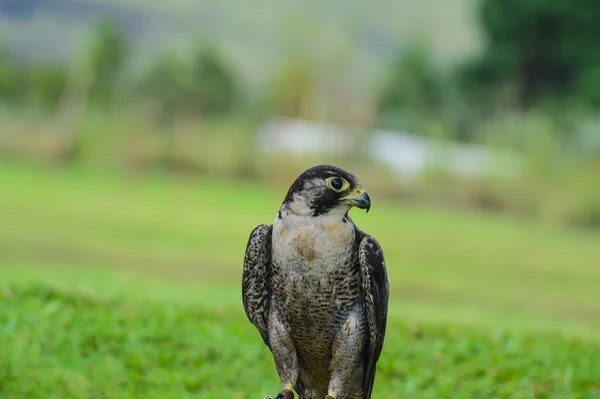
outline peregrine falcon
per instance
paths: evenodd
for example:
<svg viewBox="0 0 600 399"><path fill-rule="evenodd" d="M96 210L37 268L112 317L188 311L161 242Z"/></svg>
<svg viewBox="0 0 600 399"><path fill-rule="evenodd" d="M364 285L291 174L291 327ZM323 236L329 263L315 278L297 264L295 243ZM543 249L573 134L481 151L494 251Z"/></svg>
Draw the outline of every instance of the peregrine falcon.
<svg viewBox="0 0 600 399"><path fill-rule="evenodd" d="M329 165L319 165L308 169L297 178L290 187L272 224L260 224L252 230L246 246L242 282L242 296L244 309L249 320L257 329L272 354L282 387L276 398L293 399L295 390L300 399L370 399L372 392L377 364L383 346L387 320L389 283L383 252L379 244L373 237L359 229L347 214L353 206L370 211L371 199L356 176L340 168Z"/></svg>

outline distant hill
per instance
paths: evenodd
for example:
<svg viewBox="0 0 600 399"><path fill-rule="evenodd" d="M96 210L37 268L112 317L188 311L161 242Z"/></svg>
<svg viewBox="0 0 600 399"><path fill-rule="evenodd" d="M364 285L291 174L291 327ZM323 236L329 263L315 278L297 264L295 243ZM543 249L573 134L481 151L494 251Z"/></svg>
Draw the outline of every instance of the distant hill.
<svg viewBox="0 0 600 399"><path fill-rule="evenodd" d="M137 60L143 61L153 54L168 49L184 53L196 41L207 40L219 42L226 53L251 80L263 79L282 55L299 50L305 50L325 68L331 67L333 60L342 59L341 65L352 65L357 72L358 80L371 81L381 66L396 50L399 44L417 35L423 36L431 46L433 53L444 63L455 60L476 49L479 41L477 26L473 17L475 0L457 0L442 2L438 0L376 0L369 2L354 0L308 0L301 2L286 0L260 0L249 3L239 0L208 1L204 0L83 0L1 0L0 5L0 36L15 53L28 58L65 57L78 47L94 22L104 16L112 16L121 22L135 44Z"/></svg>

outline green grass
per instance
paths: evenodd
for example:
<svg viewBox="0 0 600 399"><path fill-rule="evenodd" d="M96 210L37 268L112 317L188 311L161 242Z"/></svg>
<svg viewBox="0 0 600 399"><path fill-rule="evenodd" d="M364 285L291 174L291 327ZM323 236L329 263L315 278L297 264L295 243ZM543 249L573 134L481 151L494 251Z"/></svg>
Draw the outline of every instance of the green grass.
<svg viewBox="0 0 600 399"><path fill-rule="evenodd" d="M111 172L73 169L59 173L31 167L2 166L0 170L0 219L0 271L8 282L31 269L31 274L45 273L49 279L63 271L62 275L74 275L73 282L93 283L99 271L145 279L163 280L191 288L216 285L237 291L246 241L251 229L258 224L272 221L287 187L205 179L176 180L157 175L148 179L132 180ZM563 230L497 216L440 211L382 203L375 192L373 209L368 215L353 211L353 217L362 228L376 237L384 247L391 281L392 311L410 318L524 328L541 328L588 334L598 332L600 309L600 268L596 265L600 255L597 235L571 230ZM237 305L239 297L233 296L230 303Z"/></svg>
<svg viewBox="0 0 600 399"><path fill-rule="evenodd" d="M278 385L270 354L242 312L240 287L241 267L247 237L254 225L271 222L287 187L207 178L185 179L156 174L146 178L132 179L113 171L75 168L54 171L37 167L0 164L0 398L187 398L254 398L276 393ZM372 190L373 208L369 214L353 212L354 221L380 241L386 254L391 281L390 324L373 397L450 398L591 398L600 396L600 333L600 301L597 235L490 215L451 212L385 203Z"/></svg>
<svg viewBox="0 0 600 399"><path fill-rule="evenodd" d="M156 302L100 295L96 292L73 292L47 285L3 287L0 293L0 397L5 398L169 398L257 398L276 393L279 388L269 352L240 310L225 310L187 305L166 301ZM598 345L577 339L567 339L557 335L524 335L500 332L492 333L448 325L405 323L394 317L390 322L390 331L379 367L373 397L438 398L592 398L600 394Z"/></svg>

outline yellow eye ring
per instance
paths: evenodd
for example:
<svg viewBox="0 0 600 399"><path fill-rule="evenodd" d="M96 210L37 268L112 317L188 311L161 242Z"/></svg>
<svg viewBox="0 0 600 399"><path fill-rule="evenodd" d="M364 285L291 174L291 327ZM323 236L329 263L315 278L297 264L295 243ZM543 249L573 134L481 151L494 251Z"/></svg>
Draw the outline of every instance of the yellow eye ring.
<svg viewBox="0 0 600 399"><path fill-rule="evenodd" d="M326 179L326 183L328 187L334 191L339 193L344 191L348 189L350 185L348 181L343 178L334 176L335 177L330 177Z"/></svg>

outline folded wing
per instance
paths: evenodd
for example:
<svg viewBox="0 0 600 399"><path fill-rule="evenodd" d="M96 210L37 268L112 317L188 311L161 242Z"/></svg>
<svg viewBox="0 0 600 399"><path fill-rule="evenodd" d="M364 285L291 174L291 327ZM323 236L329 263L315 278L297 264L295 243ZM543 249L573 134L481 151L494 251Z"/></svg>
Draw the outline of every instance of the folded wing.
<svg viewBox="0 0 600 399"><path fill-rule="evenodd" d="M383 252L379 244L373 237L361 232L357 238L360 239L358 255L361 271L363 293L368 330L368 338L365 367L364 391L364 399L370 399L372 392L376 369L376 365L382 350L386 330L389 292L389 282Z"/></svg>
<svg viewBox="0 0 600 399"><path fill-rule="evenodd" d="M248 240L245 254L242 281L242 295L244 310L249 320L258 330L265 344L270 348L268 337L268 319L270 303L269 301L270 295L269 280L271 260L271 243L272 225L261 224L252 231Z"/></svg>

